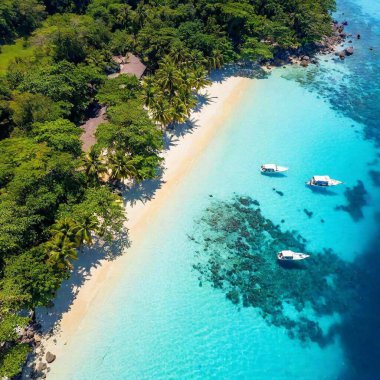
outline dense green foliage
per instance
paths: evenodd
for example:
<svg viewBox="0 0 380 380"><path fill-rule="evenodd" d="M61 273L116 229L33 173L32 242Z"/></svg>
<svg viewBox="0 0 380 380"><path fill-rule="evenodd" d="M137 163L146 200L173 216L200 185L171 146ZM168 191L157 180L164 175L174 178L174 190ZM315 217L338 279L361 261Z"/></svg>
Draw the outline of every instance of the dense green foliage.
<svg viewBox="0 0 380 380"><path fill-rule="evenodd" d="M9 41L18 36L27 34L34 30L41 22L45 16L45 7L41 0L2 0L0 4L0 44Z"/></svg>
<svg viewBox="0 0 380 380"><path fill-rule="evenodd" d="M104 162L113 180L121 180L127 178L133 178L137 180L142 180L155 177L157 169L161 161L159 154L163 147L162 133L156 127L143 108L142 89L136 77L128 76L121 76L108 80L99 91L97 97L100 102L108 106L107 113L109 123L100 124L96 132L97 142L94 148L94 152L99 152L105 149L110 153Z"/></svg>
<svg viewBox="0 0 380 380"><path fill-rule="evenodd" d="M4 355L0 357L0 367L3 373L10 377L17 375L20 371L22 367L22 363L24 362L27 355L32 349L26 344L20 344L11 347Z"/></svg>
<svg viewBox="0 0 380 380"><path fill-rule="evenodd" d="M124 217L122 202L112 191L113 185L121 181L139 181L155 177L161 162L160 153L163 148L163 131L167 126L185 121L196 104L198 91L208 84L208 71L234 60L268 60L283 49L294 48L317 41L331 30L330 11L334 9L334 0L166 0L159 1L112 0L1 0L0 5L0 61L10 63L0 79L0 376L13 376L18 373L29 349L18 337L15 327L27 324L29 319L23 316L27 310L50 303L63 279L69 276L82 244L92 244L95 236L109 240L122 228ZM95 102L107 107L107 122L99 126L96 133L97 142L87 154L82 152L78 124L86 118L86 112ZM106 79L106 75L116 68L111 55L132 52L140 56L148 68L148 74L141 83L134 77L122 75L114 79ZM17 44L1 53L1 46L18 38Z"/></svg>

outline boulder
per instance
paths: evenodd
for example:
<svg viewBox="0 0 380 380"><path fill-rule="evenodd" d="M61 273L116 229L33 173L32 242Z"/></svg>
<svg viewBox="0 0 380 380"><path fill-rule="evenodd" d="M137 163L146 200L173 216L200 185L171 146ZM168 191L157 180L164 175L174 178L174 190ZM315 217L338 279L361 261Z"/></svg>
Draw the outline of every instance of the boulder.
<svg viewBox="0 0 380 380"><path fill-rule="evenodd" d="M343 20L342 25L347 26L348 25L348 21L344 21Z"/></svg>
<svg viewBox="0 0 380 380"><path fill-rule="evenodd" d="M39 347L41 344L41 337L39 335L35 335L34 338L34 342L36 347Z"/></svg>
<svg viewBox="0 0 380 380"><path fill-rule="evenodd" d="M303 67L307 67L309 65L309 61L303 60L300 62L300 65Z"/></svg>
<svg viewBox="0 0 380 380"><path fill-rule="evenodd" d="M35 334L33 330L29 329L26 334L28 338L33 338Z"/></svg>
<svg viewBox="0 0 380 380"><path fill-rule="evenodd" d="M47 363L49 363L49 364L53 362L56 358L56 355L52 354L49 350L46 354L45 358L46 358Z"/></svg>
<svg viewBox="0 0 380 380"><path fill-rule="evenodd" d="M353 47L349 47L344 50L344 51L347 56L353 55L354 53L354 49Z"/></svg>
<svg viewBox="0 0 380 380"><path fill-rule="evenodd" d="M345 51L340 51L338 54L338 55L341 60L344 60L346 56L346 55Z"/></svg>
<svg viewBox="0 0 380 380"><path fill-rule="evenodd" d="M47 366L47 364L43 362L39 362L36 367L36 369L38 372L42 372L42 371L46 370Z"/></svg>

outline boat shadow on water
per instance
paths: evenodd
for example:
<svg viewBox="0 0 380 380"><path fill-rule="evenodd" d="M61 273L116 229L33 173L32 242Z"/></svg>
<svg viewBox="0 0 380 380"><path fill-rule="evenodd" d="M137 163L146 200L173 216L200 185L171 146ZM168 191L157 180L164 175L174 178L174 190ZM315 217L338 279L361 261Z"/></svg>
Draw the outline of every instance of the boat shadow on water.
<svg viewBox="0 0 380 380"><path fill-rule="evenodd" d="M333 191L326 187L320 187L312 186L308 184L305 184L305 187L311 190L313 193L322 195L327 196L337 196L338 194L337 192Z"/></svg>
<svg viewBox="0 0 380 380"><path fill-rule="evenodd" d="M261 172L260 171L261 175L273 178L284 178L288 176L284 173L273 173L265 172Z"/></svg>
<svg viewBox="0 0 380 380"><path fill-rule="evenodd" d="M281 260L277 260L277 265L282 268L288 270L306 270L307 268L307 264L303 261L297 261L291 260L287 261Z"/></svg>

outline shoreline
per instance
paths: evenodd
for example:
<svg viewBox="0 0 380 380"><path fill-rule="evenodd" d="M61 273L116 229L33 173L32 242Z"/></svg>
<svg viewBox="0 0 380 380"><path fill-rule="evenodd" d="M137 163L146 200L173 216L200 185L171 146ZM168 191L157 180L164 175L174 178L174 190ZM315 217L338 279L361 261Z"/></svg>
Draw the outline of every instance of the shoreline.
<svg viewBox="0 0 380 380"><path fill-rule="evenodd" d="M174 133L169 132L170 147L163 152L164 164L165 169L161 179L161 186L155 190L152 198L145 201L137 201L133 205L128 200L125 208L128 220L126 224L128 231L128 237L132 244L137 244L146 227L159 210L169 201L174 188L178 185L180 181L191 169L194 163L205 149L218 131L218 129L231 114L235 105L239 102L252 79L240 77L230 77L221 82L214 81L211 86L203 90L201 94L207 94L208 103L202 105L200 110L192 112L190 119L194 122L195 126L191 131L176 137ZM71 291L77 295L73 301L62 314L62 318L55 323L53 333L43 335L41 345L35 350L36 356L34 361L37 365L39 357L45 362L45 354L50 351L58 358L48 367L53 366L65 354L65 346L69 340L73 338L92 308L103 301L106 294L105 289L117 283L119 276L123 274L123 268L131 266L135 255L126 253L124 248L122 255L114 260L101 259L99 264L91 267L83 284L76 289L73 285ZM44 315L50 314L58 314L53 309L62 309L61 303L65 303L64 295L58 296L54 301L54 307L38 314L39 323L44 327Z"/></svg>

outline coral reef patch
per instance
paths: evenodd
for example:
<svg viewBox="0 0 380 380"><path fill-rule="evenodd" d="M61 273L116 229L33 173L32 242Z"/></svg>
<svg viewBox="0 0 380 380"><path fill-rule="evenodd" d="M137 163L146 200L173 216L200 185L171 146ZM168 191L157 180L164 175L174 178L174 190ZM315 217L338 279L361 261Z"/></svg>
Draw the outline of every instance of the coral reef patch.
<svg viewBox="0 0 380 380"><path fill-rule="evenodd" d="M352 187L345 190L345 196L347 200L348 204L338 206L334 209L348 212L355 222L356 222L363 218L363 213L362 209L367 203L367 196L368 192L366 190L362 181L358 180L357 185Z"/></svg>
<svg viewBox="0 0 380 380"><path fill-rule="evenodd" d="M370 169L369 174L373 182L374 186L379 187L380 187L380 171L372 170L371 171Z"/></svg>
<svg viewBox="0 0 380 380"><path fill-rule="evenodd" d="M286 328L290 337L305 342L316 342L322 347L331 342L339 331L339 326L335 323L326 328L321 326L320 317L331 316L336 313L345 314L358 295L357 288L361 274L356 265L344 261L331 251L327 249L319 253L312 253L308 260L283 264L277 260L276 255L280 250L289 249L296 251L305 251L305 239L295 231L282 231L280 227L263 216L257 202L249 197L235 195L230 201L214 199L196 224L192 240L197 246L195 252L196 263L192 267L198 272L200 286L207 284L223 292L229 301L240 306L257 308L267 323L276 326Z"/></svg>

